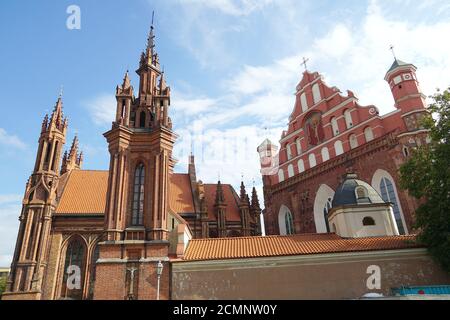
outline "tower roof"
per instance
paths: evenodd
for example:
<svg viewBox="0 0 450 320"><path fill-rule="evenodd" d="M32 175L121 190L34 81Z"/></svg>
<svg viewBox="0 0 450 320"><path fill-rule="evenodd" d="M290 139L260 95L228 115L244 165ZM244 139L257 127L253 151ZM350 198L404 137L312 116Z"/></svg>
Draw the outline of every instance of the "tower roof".
<svg viewBox="0 0 450 320"><path fill-rule="evenodd" d="M396 58L393 63L389 69L386 74L385 79L387 81L390 74L398 68L402 67L406 67L409 66L415 69L417 68L413 65L414 64L403 62L405 61L400 60Z"/></svg>
<svg viewBox="0 0 450 320"><path fill-rule="evenodd" d="M346 205L355 205L366 204L381 203L385 203L381 197L375 189L367 183L363 181L358 179L356 174L347 174L344 179L344 180L338 187L335 194L333 199L332 206L335 207ZM358 187L362 187L365 189L365 193L364 197L357 198L357 194L356 190Z"/></svg>

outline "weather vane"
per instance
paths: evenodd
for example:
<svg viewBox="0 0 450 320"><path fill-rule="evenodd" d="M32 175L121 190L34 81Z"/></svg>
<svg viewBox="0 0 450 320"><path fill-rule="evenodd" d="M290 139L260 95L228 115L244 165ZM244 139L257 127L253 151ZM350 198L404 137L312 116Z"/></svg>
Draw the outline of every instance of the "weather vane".
<svg viewBox="0 0 450 320"><path fill-rule="evenodd" d="M61 85L60 88L59 97L62 98L63 94L63 85Z"/></svg>
<svg viewBox="0 0 450 320"><path fill-rule="evenodd" d="M392 45L390 45L390 50L391 50L395 60L397 60L394 49L394 46Z"/></svg>

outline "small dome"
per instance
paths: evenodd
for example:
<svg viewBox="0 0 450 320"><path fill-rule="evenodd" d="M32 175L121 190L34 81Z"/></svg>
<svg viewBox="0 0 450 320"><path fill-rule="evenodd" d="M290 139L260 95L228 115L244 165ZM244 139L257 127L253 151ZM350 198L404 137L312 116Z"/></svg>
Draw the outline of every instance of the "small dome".
<svg viewBox="0 0 450 320"><path fill-rule="evenodd" d="M375 189L367 183L361 180L358 180L356 174L347 174L344 179L344 180L338 187L335 193L332 203L332 207L337 207L347 205L372 204L377 203L385 203L381 197Z"/></svg>

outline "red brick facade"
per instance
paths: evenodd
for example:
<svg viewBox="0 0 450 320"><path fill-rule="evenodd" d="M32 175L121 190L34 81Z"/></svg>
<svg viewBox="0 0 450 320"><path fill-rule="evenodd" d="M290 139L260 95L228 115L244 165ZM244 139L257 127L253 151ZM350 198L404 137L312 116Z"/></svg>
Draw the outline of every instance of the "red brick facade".
<svg viewBox="0 0 450 320"><path fill-rule="evenodd" d="M427 132L421 128L419 121L426 114L425 97L421 92L415 75L416 67L396 60L386 75L386 80L390 85L395 101L396 110L384 116L380 116L376 106L361 106L352 91L348 91L345 96L335 87L328 87L319 74L306 71L297 88L297 97L293 113L289 116L289 128L281 134L280 149L267 140L257 149L260 154L264 186L265 210L265 225L267 234L322 232L328 232L326 215L335 190L344 174L349 171L355 171L361 179L372 185L383 197L385 201L395 203L394 212L403 233L411 232L414 219L413 214L418 203L399 187L398 168L408 158L410 148L427 143Z"/></svg>

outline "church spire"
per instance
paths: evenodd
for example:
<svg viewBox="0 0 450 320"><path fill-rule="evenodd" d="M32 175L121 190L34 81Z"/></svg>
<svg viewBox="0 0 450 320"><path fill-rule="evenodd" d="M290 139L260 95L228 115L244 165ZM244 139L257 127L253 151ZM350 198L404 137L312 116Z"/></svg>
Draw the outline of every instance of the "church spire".
<svg viewBox="0 0 450 320"><path fill-rule="evenodd" d="M61 174L63 174L69 171L76 169L81 169L81 167L83 159L83 154L82 152L78 153L79 145L79 141L77 136L75 134L69 153L65 152L63 157L61 170Z"/></svg>
<svg viewBox="0 0 450 320"><path fill-rule="evenodd" d="M257 210L261 211L261 210L258 197L257 194L256 188L254 187L253 186L251 202L251 206L253 210Z"/></svg>
<svg viewBox="0 0 450 320"><path fill-rule="evenodd" d="M224 195L222 185L220 179L217 184L216 194L215 201L215 205L220 205L224 204Z"/></svg>

